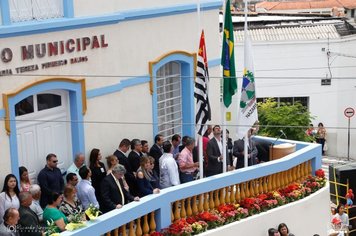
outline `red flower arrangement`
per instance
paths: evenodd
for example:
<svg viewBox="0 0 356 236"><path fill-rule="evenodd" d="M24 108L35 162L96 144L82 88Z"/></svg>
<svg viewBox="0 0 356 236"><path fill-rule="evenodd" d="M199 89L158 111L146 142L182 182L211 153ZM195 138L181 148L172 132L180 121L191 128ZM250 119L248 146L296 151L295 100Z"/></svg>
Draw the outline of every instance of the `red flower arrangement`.
<svg viewBox="0 0 356 236"><path fill-rule="evenodd" d="M246 217L250 215L257 214L262 211L266 211L280 205L300 199L321 188L325 185L326 181L324 172L321 170L316 170L316 177L310 176L301 184L297 183L293 183L284 188L272 192L261 194L255 197L246 198L241 201L240 204L222 204L215 210L202 212L194 216L179 220L169 226L170 227L163 230L162 233L156 232L151 233L150 236L188 236L198 234L205 231L207 229L211 229Z"/></svg>
<svg viewBox="0 0 356 236"><path fill-rule="evenodd" d="M181 220L177 220L175 223L171 224L168 228L162 230L164 235L173 236L190 236L193 231L192 228L191 224L190 224L185 220L187 219L179 219Z"/></svg>

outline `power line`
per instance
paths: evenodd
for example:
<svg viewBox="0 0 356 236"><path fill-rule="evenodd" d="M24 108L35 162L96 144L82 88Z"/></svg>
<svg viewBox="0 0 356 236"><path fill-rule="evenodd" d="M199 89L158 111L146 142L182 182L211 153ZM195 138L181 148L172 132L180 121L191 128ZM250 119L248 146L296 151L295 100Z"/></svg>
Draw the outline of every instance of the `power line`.
<svg viewBox="0 0 356 236"><path fill-rule="evenodd" d="M22 119L18 120L8 119L3 119L4 121L17 122L33 122L54 123L72 123L93 124L99 124L120 125L160 125L159 123L147 122L137 122L131 121L127 122L123 121L92 121L60 120L54 120L32 119ZM267 125L259 124L259 127L278 128L299 128L304 129L311 128L308 126L285 125ZM168 125L176 126L179 125L189 125L187 126L197 125L194 123L186 123L180 122L182 123L169 122ZM325 126L325 128L330 129L340 129L338 130L348 129L348 127ZM249 125L248 125L226 124L227 127L250 127L250 125ZM351 130L356 130L356 127L350 127ZM224 124L216 124L221 126ZM197 124L200 125L202 124ZM318 127L313 127L316 128Z"/></svg>

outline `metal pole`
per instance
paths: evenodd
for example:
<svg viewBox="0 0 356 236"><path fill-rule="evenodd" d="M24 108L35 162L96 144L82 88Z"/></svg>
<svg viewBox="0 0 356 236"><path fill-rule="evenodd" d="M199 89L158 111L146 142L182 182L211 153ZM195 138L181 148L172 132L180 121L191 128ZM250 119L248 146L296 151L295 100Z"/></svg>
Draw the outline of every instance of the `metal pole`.
<svg viewBox="0 0 356 236"><path fill-rule="evenodd" d="M347 160L350 161L349 152L350 154L350 116L348 119L348 149L347 156Z"/></svg>

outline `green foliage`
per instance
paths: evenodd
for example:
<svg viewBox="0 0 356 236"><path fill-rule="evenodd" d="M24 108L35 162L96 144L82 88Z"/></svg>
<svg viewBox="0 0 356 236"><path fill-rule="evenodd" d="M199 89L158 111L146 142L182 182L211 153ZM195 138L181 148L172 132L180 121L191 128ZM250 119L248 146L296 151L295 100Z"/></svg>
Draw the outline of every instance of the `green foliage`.
<svg viewBox="0 0 356 236"><path fill-rule="evenodd" d="M278 104L274 99L267 99L264 103L259 102L258 104L259 122L260 126L259 135L272 137L276 137L276 138L280 136L280 130L282 129L289 139L293 140L304 141L310 142L310 137L307 136L305 132L308 126L311 122L313 118L308 110L299 103L295 103L294 105L281 103L279 107Z"/></svg>

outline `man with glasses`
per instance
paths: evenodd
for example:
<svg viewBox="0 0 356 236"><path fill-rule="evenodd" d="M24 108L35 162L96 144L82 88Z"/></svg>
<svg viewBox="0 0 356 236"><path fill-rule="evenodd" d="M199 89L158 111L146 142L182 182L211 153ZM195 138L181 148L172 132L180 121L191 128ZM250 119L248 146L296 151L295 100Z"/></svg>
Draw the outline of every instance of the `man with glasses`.
<svg viewBox="0 0 356 236"><path fill-rule="evenodd" d="M57 168L58 160L56 155L51 153L47 155L46 159L47 163L45 167L42 169L38 175L37 179L42 191L40 202L41 207L44 209L47 205L52 192L62 193L64 188L64 181L62 177L62 174L59 168Z"/></svg>

